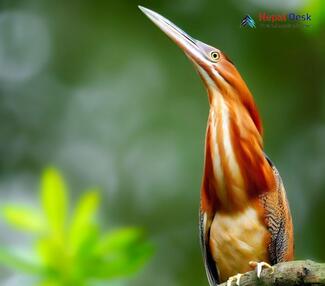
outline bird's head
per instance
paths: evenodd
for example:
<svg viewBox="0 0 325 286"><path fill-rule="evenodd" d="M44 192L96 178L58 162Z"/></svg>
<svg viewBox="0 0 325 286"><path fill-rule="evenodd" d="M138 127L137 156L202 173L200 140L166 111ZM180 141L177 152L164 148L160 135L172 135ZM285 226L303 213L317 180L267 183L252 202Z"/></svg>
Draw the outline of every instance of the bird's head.
<svg viewBox="0 0 325 286"><path fill-rule="evenodd" d="M224 99L232 104L241 104L248 112L260 134L262 133L262 126L260 118L252 96L247 86L234 65L225 54L218 49L213 47L193 38L166 18L155 12L149 9L139 6L143 13L151 20L177 44L194 64L208 91L210 104L213 104L213 94L217 93L223 96Z"/></svg>

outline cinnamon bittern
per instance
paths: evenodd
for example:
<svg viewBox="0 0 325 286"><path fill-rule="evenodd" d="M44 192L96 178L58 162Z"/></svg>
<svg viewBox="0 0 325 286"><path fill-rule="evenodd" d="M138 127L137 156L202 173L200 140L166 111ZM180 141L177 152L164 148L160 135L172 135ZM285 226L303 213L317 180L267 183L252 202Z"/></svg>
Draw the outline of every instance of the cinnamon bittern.
<svg viewBox="0 0 325 286"><path fill-rule="evenodd" d="M210 285L216 285L221 282L228 280L228 285L236 277L239 285L240 274L250 270L250 266L257 267L258 277L262 267L293 259L293 229L291 216L285 190L280 176L276 168L264 153L262 136L263 132L261 119L252 95L235 66L223 52L213 47L196 40L165 18L155 12L143 7L138 7L182 49L193 63L207 90L210 109L206 133L204 169L201 190L200 221L200 237L205 267Z"/></svg>

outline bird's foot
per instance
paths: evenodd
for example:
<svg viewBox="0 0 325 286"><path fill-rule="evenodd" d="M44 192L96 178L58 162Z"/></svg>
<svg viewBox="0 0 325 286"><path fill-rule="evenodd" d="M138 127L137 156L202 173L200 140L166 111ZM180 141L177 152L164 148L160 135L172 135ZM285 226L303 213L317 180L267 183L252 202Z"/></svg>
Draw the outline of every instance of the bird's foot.
<svg viewBox="0 0 325 286"><path fill-rule="evenodd" d="M232 276L228 278L227 282L227 286L231 286L234 279L236 279L236 285L239 286L240 286L240 282L241 276L244 274L239 273L236 275Z"/></svg>
<svg viewBox="0 0 325 286"><path fill-rule="evenodd" d="M269 264L265 262L262 262L250 261L249 264L251 267L256 268L257 276L259 278L260 278L263 267L270 268L272 272L271 271L271 275L274 271L274 267Z"/></svg>

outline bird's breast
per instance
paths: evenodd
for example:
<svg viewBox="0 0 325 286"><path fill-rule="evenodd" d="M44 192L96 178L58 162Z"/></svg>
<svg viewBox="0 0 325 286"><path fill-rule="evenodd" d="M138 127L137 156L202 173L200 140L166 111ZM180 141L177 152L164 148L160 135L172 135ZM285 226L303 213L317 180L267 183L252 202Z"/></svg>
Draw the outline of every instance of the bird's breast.
<svg viewBox="0 0 325 286"><path fill-rule="evenodd" d="M248 207L243 211L235 214L223 213L216 213L212 222L210 232L209 245L212 256L219 270L220 277L221 281L225 281L229 277L239 273L243 273L251 270L249 266L249 261L263 261L268 262L267 245L269 234L266 227L260 218L256 209L252 207Z"/></svg>

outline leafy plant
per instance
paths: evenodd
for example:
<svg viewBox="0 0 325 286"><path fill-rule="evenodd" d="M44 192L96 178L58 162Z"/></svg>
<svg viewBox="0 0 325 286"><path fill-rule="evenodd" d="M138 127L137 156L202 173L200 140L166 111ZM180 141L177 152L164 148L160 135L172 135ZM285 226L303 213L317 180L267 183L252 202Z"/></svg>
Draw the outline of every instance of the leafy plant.
<svg viewBox="0 0 325 286"><path fill-rule="evenodd" d="M124 228L108 232L103 234L96 219L100 198L98 189L90 189L86 191L77 203L71 215L68 208L69 202L67 187L59 172L53 168L48 168L43 173L41 180L41 208L37 210L26 206L16 205L5 205L2 209L2 215L6 222L18 229L32 234L35 238L34 244L30 251L19 251L5 247L0 248L0 263L15 270L36 276L38 280L38 285L45 286L88 285L92 282L114 279L134 273L141 268L152 254L153 249L150 243L144 239L143 231L138 228Z"/></svg>

